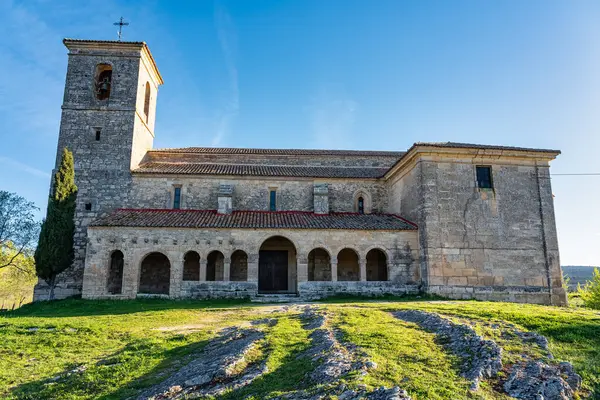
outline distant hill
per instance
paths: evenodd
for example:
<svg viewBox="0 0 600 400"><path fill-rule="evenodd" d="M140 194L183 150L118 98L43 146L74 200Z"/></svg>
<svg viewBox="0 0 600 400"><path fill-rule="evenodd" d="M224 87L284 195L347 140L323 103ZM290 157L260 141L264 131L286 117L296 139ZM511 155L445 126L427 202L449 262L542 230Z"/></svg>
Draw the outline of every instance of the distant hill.
<svg viewBox="0 0 600 400"><path fill-rule="evenodd" d="M569 288L573 290L577 288L578 283L584 285L587 281L591 280L594 268L600 268L600 267L588 266L562 266L563 275L570 278L569 284Z"/></svg>

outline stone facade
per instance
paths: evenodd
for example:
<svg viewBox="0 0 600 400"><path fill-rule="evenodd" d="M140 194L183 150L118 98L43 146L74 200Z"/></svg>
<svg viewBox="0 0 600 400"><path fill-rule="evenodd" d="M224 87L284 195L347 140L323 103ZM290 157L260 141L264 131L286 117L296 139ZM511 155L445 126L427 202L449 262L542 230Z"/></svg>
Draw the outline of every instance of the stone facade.
<svg viewBox="0 0 600 400"><path fill-rule="evenodd" d="M83 297L88 298L134 298L138 295L146 258L157 253L165 255L168 260L170 280L155 279L154 282L169 282L168 295L173 298L186 297L251 297L258 293L259 251L267 249L290 249L289 254L293 259L289 260L289 292L315 298L321 287L326 294L362 292L366 294L400 293L417 292L420 279L417 261L419 252L416 231L390 231L288 230L140 228L121 228L89 227L88 232L88 242L86 266L83 283ZM367 254L374 249L380 250L385 260L388 278L385 282L366 282L367 272ZM116 250L124 254L122 294L112 294L108 292L109 273L112 255ZM200 266L198 280L183 280L186 255L190 250L200 255ZM215 250L223 254L223 273L217 273L213 281L207 280L207 264ZM319 281L309 274L310 253L317 248L321 252L320 269L329 269L328 273L322 273ZM342 279L338 279L338 268L349 268L348 252L355 257L356 274L351 278L344 274ZM245 268L246 281L238 281L233 278L243 273ZM271 238L277 238L279 242L272 243L265 247ZM234 256L243 252L246 257L239 258ZM231 270L239 270L232 275Z"/></svg>
<svg viewBox="0 0 600 400"><path fill-rule="evenodd" d="M398 294L427 292L449 297L565 305L549 174L549 162L558 155L558 151L447 143L418 143L405 152L381 152L328 150L224 149L189 148L152 150L157 90L162 80L145 43L65 40L69 55L57 157L65 146L73 151L78 192L75 243L75 265L58 277L57 298L80 294L87 298L131 298L148 294L175 298L252 297L261 291L261 252L287 252L283 291L312 299L334 294ZM98 99L98 69L113 68L108 99ZM143 215L134 224L120 224L114 214L119 209L135 209ZM482 166L490 169L492 185L482 188L475 171ZM182 212L169 214L170 222L149 217L151 212L179 208ZM44 299L48 288L40 281L35 290L35 299ZM185 214L184 210L214 210L215 215ZM286 215L287 228L277 226L281 214ZM228 217L226 225L218 225L219 216Z"/></svg>

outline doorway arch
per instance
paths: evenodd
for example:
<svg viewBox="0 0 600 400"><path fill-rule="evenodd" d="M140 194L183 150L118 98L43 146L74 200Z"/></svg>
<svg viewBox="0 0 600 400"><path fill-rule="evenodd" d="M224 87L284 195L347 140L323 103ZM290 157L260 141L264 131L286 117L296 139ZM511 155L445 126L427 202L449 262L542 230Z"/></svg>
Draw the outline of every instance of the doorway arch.
<svg viewBox="0 0 600 400"><path fill-rule="evenodd" d="M258 290L262 293L295 293L297 285L296 253L296 249L293 243L288 239L282 236L274 236L265 240L259 248L259 279Z"/></svg>

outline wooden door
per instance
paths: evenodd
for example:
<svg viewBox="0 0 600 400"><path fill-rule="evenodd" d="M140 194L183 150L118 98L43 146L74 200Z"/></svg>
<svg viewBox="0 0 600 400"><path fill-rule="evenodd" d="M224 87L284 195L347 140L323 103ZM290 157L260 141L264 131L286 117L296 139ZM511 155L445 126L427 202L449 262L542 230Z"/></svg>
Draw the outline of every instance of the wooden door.
<svg viewBox="0 0 600 400"><path fill-rule="evenodd" d="M261 250L259 253L259 290L264 292L281 291L288 291L288 251L272 250Z"/></svg>

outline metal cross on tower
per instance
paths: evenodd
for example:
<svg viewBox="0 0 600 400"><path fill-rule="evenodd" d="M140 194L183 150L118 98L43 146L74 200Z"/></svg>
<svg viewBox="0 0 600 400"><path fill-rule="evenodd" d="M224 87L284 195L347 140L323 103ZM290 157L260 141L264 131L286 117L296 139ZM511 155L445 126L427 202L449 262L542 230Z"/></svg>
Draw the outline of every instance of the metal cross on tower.
<svg viewBox="0 0 600 400"><path fill-rule="evenodd" d="M129 24L128 22L124 22L124 21L123 17L120 17L120 21L118 22L113 23L113 25L118 26L119 26L118 36L118 40L121 41L122 33L122 27L124 26L128 26Z"/></svg>

